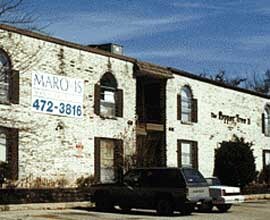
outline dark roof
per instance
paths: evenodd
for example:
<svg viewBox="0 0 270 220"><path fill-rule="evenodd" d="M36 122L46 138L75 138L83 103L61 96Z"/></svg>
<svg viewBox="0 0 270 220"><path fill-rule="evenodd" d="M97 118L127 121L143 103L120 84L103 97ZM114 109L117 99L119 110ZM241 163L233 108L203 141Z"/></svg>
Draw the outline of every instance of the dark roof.
<svg viewBox="0 0 270 220"><path fill-rule="evenodd" d="M135 67L135 75L138 76L146 76L150 74L152 77L161 78L173 78L173 74L168 68L159 66L157 65L145 62L137 61Z"/></svg>
<svg viewBox="0 0 270 220"><path fill-rule="evenodd" d="M181 70L175 68L167 67L162 67L158 65L139 61L137 59L121 55L114 54L102 50L79 44L70 42L60 39L30 31L14 27L8 25L0 24L0 29L20 34L41 40L57 44L76 49L98 54L105 56L114 58L126 61L131 62L135 65L135 69L140 72L141 75L150 75L155 77L164 78L172 78L174 74L183 76L189 78L207 83L221 87L252 95L258 96L263 98L270 99L270 96L265 94L237 87L232 86L204 77L200 76Z"/></svg>

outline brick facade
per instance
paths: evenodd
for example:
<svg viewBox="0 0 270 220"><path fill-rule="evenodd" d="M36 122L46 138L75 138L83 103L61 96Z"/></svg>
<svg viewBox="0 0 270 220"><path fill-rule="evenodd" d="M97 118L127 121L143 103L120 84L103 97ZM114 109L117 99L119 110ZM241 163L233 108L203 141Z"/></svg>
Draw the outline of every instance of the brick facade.
<svg viewBox="0 0 270 220"><path fill-rule="evenodd" d="M19 130L18 151L18 176L20 180L37 177L51 179L65 178L71 182L80 177L94 174L95 156L95 137L112 139L123 140L123 154L124 159L136 151L136 77L140 68L146 68L143 63L139 64L135 59L111 54L79 45L1 25L0 36L0 47L8 53L12 62L12 69L19 71L19 104L0 104L0 127L15 128ZM212 175L214 162L214 151L222 141L229 140L236 135L254 143L254 154L256 158L257 171L262 168L262 150L270 150L270 137L266 137L262 132L262 122L261 118L265 105L270 103L270 98L249 92L218 85L210 81L184 74L179 74L175 71L153 65L154 67L142 74L149 74L155 77L167 77L165 94L166 100L162 105L165 111L164 130L165 134L166 160L167 166L177 166L178 161L177 154L177 144L179 140L189 140L196 143L198 167L206 177ZM75 118L39 113L31 111L32 73L39 72L82 79L84 81L83 118ZM102 118L94 113L95 97L94 98L95 84L99 84L101 77L109 71L117 81L118 86L123 92L123 108L122 117L116 117L109 119ZM183 86L187 86L191 89L193 97L196 101L196 121L189 123L182 123L177 116L177 96ZM83 146L79 151L77 145ZM234 121L227 117L235 117Z"/></svg>

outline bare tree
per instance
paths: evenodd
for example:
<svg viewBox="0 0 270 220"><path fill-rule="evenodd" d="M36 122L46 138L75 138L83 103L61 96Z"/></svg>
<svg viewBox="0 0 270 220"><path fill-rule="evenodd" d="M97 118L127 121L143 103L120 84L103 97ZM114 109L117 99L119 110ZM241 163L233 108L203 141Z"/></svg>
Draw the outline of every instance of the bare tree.
<svg viewBox="0 0 270 220"><path fill-rule="evenodd" d="M224 70L220 70L217 74L211 75L206 73L200 74L200 76L210 78L212 80L232 86L237 87L238 87L244 82L248 79L246 78L242 78L238 76L234 77L227 77L226 75L226 71Z"/></svg>
<svg viewBox="0 0 270 220"><path fill-rule="evenodd" d="M254 71L252 77L247 80L245 86L248 90L249 89L262 93L270 95L270 69L268 69L264 74L260 74L255 72Z"/></svg>
<svg viewBox="0 0 270 220"><path fill-rule="evenodd" d="M33 6L30 1L22 0L0 0L0 24L5 24L23 28L29 30L42 32L48 25L48 24L41 26L41 24L37 24L39 19L38 18L38 17L34 11ZM31 10L29 9L32 8Z"/></svg>

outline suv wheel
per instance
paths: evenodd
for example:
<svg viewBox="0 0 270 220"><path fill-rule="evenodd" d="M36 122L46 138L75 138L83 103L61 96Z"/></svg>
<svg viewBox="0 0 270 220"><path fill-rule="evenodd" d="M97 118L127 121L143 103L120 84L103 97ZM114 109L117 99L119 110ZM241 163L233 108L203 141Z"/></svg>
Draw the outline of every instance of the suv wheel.
<svg viewBox="0 0 270 220"><path fill-rule="evenodd" d="M181 214L184 215L190 215L194 210L194 205L192 204L185 204L182 210L181 209Z"/></svg>
<svg viewBox="0 0 270 220"><path fill-rule="evenodd" d="M226 212L230 209L232 205L230 204L225 204L221 205L217 205L218 210L221 212Z"/></svg>
<svg viewBox="0 0 270 220"><path fill-rule="evenodd" d="M203 202L203 203L197 206L198 207L198 211L201 212L211 212L213 208L213 207L212 203L209 202L205 203L207 202Z"/></svg>
<svg viewBox="0 0 270 220"><path fill-rule="evenodd" d="M125 212L129 212L131 209L131 207L127 205L121 204L119 206L122 211Z"/></svg>
<svg viewBox="0 0 270 220"><path fill-rule="evenodd" d="M99 211L109 211L113 209L113 203L109 197L104 194L101 194L96 196L96 202L95 200L96 209Z"/></svg>
<svg viewBox="0 0 270 220"><path fill-rule="evenodd" d="M157 203L157 205L156 210L158 215L167 216L168 216L172 215L174 210L173 211L173 206L172 202L168 199L159 199Z"/></svg>

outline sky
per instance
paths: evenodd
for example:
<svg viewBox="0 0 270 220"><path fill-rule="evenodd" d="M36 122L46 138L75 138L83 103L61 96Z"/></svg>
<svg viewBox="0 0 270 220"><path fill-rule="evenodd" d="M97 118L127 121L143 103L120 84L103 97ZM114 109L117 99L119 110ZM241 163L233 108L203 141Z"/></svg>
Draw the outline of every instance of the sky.
<svg viewBox="0 0 270 220"><path fill-rule="evenodd" d="M124 49L124 54L144 61L185 70L195 74L207 73L213 74L225 69L227 74L242 76L253 73L262 74L270 67L270 0L151 0L25 0L31 3L31 10L38 14L39 20L42 24L51 24L44 30L55 37L85 45L91 44L114 43L122 45Z"/></svg>

